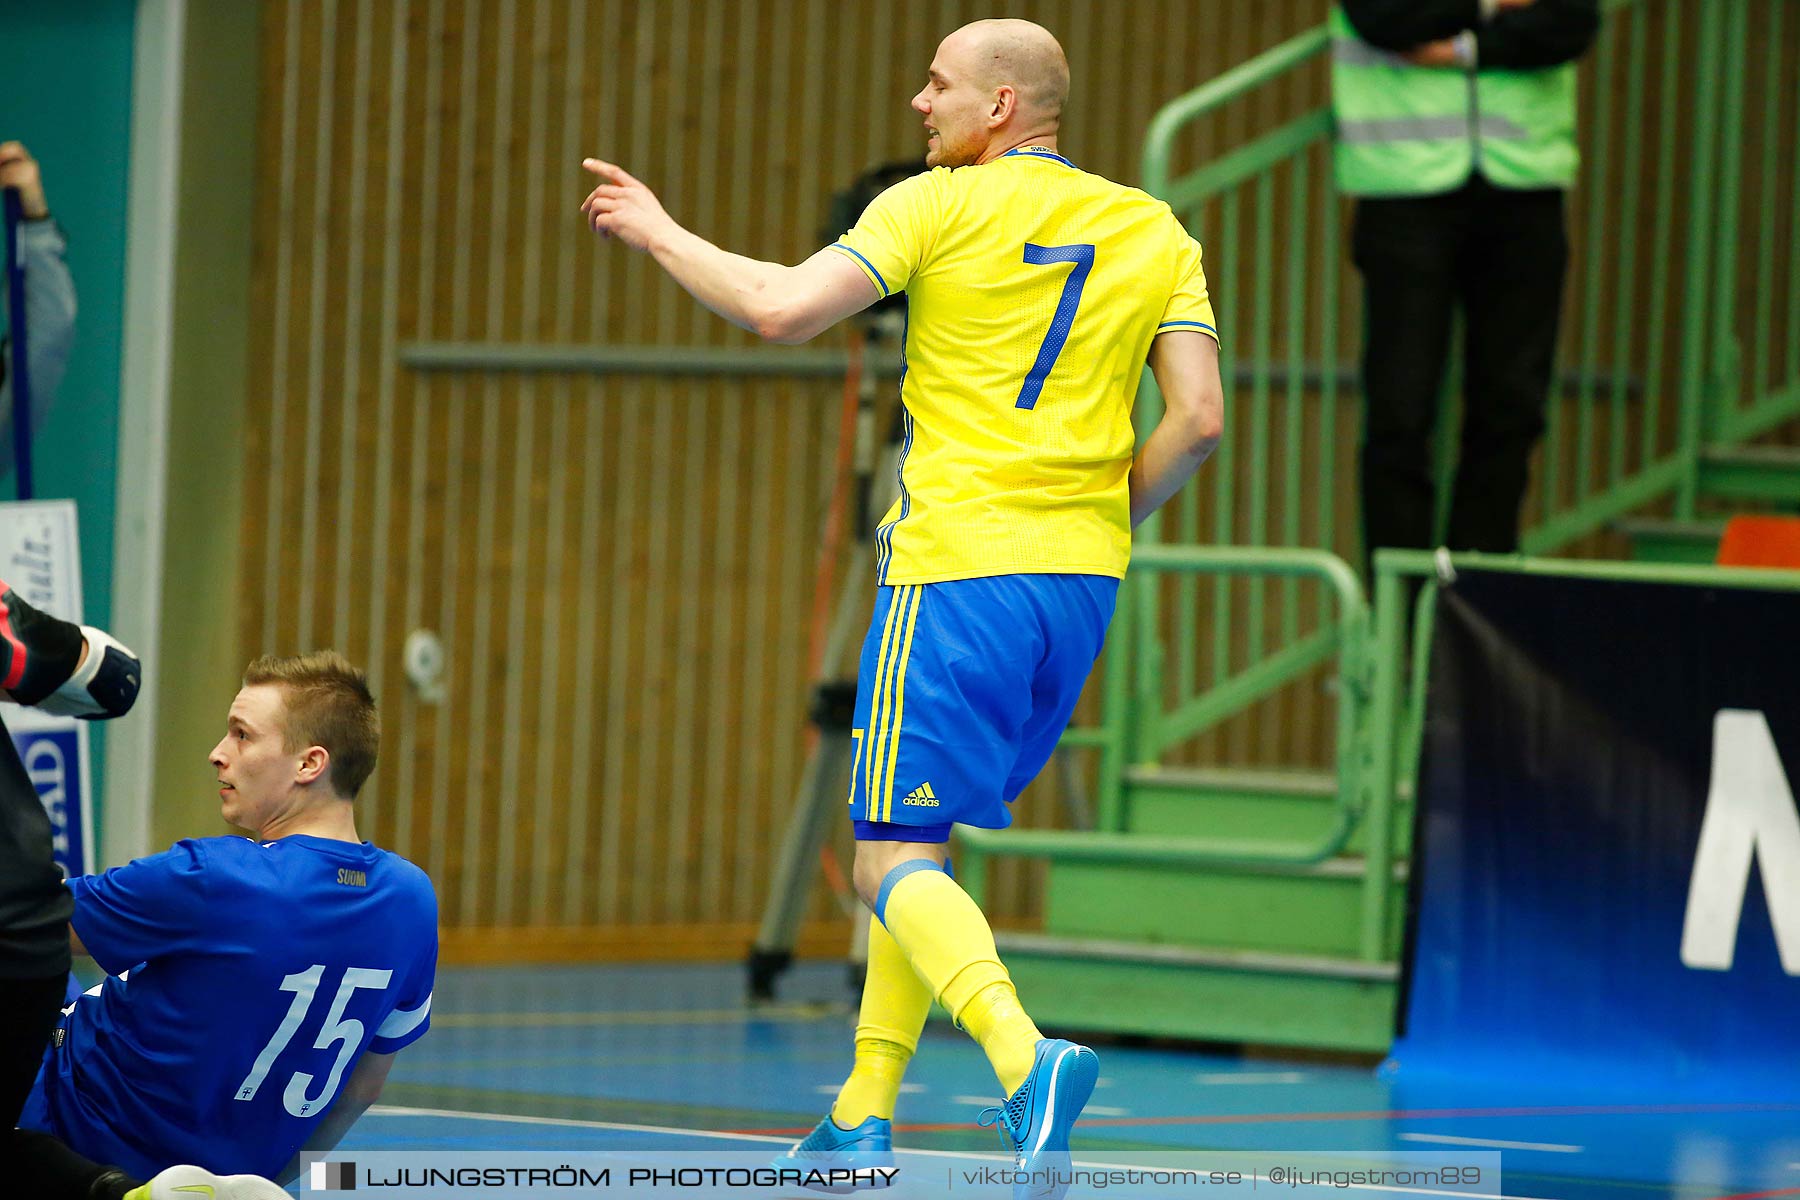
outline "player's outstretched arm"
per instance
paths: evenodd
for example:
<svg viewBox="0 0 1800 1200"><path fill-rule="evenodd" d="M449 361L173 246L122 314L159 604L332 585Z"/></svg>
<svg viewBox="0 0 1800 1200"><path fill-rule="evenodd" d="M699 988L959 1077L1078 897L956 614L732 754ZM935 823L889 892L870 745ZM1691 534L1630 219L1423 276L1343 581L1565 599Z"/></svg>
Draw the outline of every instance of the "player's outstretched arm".
<svg viewBox="0 0 1800 1200"><path fill-rule="evenodd" d="M103 720L123 715L134 705L141 681L141 665L135 653L102 630L65 621L33 608L0 580L0 691L16 702L56 714Z"/></svg>
<svg viewBox="0 0 1800 1200"><path fill-rule="evenodd" d="M785 343L803 343L847 316L866 309L881 295L860 269L841 255L823 250L795 267L751 259L724 250L681 226L668 215L652 191L617 165L587 158L582 165L602 181L584 200L581 211L594 231L650 253L672 278L711 311L765 339Z"/></svg>
<svg viewBox="0 0 1800 1200"><path fill-rule="evenodd" d="M301 1153L323 1154L334 1148L360 1117L379 1097L396 1055L365 1051L360 1057L340 1092L301 1149ZM274 1181L285 1186L297 1177L301 1165L298 1152Z"/></svg>
<svg viewBox="0 0 1800 1200"><path fill-rule="evenodd" d="M1165 412L1135 460L1129 475L1131 520L1133 528L1175 494L1217 447L1223 430L1223 394L1218 365L1218 344L1207 334L1194 330L1171 330L1155 337L1148 361L1164 398Z"/></svg>

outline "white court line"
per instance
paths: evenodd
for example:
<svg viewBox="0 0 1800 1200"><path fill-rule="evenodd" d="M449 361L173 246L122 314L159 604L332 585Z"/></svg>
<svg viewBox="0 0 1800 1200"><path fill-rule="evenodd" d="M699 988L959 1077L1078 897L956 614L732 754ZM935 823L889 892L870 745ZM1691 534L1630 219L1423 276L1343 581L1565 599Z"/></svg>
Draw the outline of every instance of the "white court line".
<svg viewBox="0 0 1800 1200"><path fill-rule="evenodd" d="M587 1120L379 1105L367 1109L368 1115L430 1117L500 1123L507 1123L686 1136L785 1145L793 1144L792 1138Z"/></svg>
<svg viewBox="0 0 1800 1200"><path fill-rule="evenodd" d="M366 1110L366 1116L431 1117L497 1123L504 1123L697 1137L788 1146L795 1142L796 1138L672 1127L666 1127L566 1118L558 1118L381 1105L375 1105ZM907 1148L898 1152L905 1156L924 1156L989 1162L1009 1159L1006 1155ZM1484 1198L1471 1196L1470 1200L1523 1200L1523 1198Z"/></svg>
<svg viewBox="0 0 1800 1200"><path fill-rule="evenodd" d="M926 1085L914 1083L902 1083L898 1091L902 1094L921 1094L929 1091ZM818 1094L836 1096L840 1091L842 1085L834 1084L822 1084L815 1087L814 1091Z"/></svg>
<svg viewBox="0 0 1800 1200"><path fill-rule="evenodd" d="M823 1002L792 1002L747 1009L575 1011L549 1012L454 1013L434 1017L434 1025L439 1028L604 1026L609 1025L663 1025L753 1022L761 1020L809 1021L837 1015L843 1011L843 1005Z"/></svg>
<svg viewBox="0 0 1800 1200"><path fill-rule="evenodd" d="M1539 1143L1464 1137L1425 1133L1402 1133L1396 1136L1403 1141L1440 1144L1479 1148L1526 1150L1563 1153L1582 1153L1585 1147L1575 1145Z"/></svg>
<svg viewBox="0 0 1800 1200"><path fill-rule="evenodd" d="M1195 1078L1196 1082L1208 1085L1270 1084L1291 1084L1303 1082L1306 1077L1305 1073L1294 1071L1256 1073L1227 1072L1199 1074Z"/></svg>

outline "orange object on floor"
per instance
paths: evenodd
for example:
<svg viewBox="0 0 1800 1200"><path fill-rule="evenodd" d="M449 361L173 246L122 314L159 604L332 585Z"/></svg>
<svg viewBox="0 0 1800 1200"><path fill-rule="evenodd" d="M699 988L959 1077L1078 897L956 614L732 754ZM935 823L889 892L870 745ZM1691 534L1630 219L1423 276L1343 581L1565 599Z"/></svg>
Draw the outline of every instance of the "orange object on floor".
<svg viewBox="0 0 1800 1200"><path fill-rule="evenodd" d="M1717 556L1717 565L1800 569L1800 517L1739 515L1730 519L1721 540Z"/></svg>

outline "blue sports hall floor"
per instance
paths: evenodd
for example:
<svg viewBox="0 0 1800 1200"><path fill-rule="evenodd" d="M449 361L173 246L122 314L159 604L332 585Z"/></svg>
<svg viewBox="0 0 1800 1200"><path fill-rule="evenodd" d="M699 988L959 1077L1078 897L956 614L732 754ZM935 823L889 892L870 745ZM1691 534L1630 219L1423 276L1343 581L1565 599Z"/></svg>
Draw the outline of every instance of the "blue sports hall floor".
<svg viewBox="0 0 1800 1200"><path fill-rule="evenodd" d="M742 966L610 966L444 969L438 977L431 1033L400 1056L382 1100L350 1133L339 1150L774 1152L808 1130L825 1110L848 1065L852 1021L842 963L800 965L781 979L781 1001L756 1009L745 1004ZM1503 1176L1484 1196L1624 1200L1658 1197L1704 1200L1800 1195L1800 1105L1692 1105L1678 1096L1608 1095L1603 1080L1583 1096L1533 1094L1528 1085L1503 1096L1453 1088L1428 1107L1397 1108L1389 1086L1368 1066L1101 1041L1101 1079L1074 1137L1075 1160L1089 1153L1242 1150L1279 1158L1280 1151L1500 1151ZM997 1085L977 1046L944 1023L932 1022L910 1071L897 1116L896 1144L950 1160L1004 1162L994 1131L975 1127L977 1110L996 1101ZM1430 1190L1363 1187L1348 1190L1431 1196Z"/></svg>

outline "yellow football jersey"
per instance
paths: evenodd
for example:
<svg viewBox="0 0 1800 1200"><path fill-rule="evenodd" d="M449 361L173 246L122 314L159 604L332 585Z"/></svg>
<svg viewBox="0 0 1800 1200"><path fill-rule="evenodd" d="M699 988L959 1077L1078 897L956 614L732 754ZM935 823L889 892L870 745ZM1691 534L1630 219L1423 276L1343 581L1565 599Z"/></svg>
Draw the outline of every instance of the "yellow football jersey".
<svg viewBox="0 0 1800 1200"><path fill-rule="evenodd" d="M901 391L905 411L899 499L884 518L876 540L879 583L898 585L1017 573L1125 574L1130 546L1128 474L1135 445L1130 409L1153 338L1161 331L1186 327L1218 337L1201 262L1201 250L1162 201L1084 171L1044 148L1021 147L980 166L934 169L887 189L832 248L854 260L884 295L906 291L909 305Z"/></svg>

